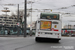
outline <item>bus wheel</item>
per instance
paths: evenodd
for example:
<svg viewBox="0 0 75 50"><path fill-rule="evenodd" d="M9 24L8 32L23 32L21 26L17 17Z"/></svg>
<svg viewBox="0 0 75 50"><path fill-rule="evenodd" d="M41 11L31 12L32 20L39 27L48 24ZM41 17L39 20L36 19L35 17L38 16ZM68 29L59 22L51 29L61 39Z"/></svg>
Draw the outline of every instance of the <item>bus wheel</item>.
<svg viewBox="0 0 75 50"><path fill-rule="evenodd" d="M59 43L59 40L56 40L57 43Z"/></svg>
<svg viewBox="0 0 75 50"><path fill-rule="evenodd" d="M37 42L39 42L39 38L36 37L35 40Z"/></svg>

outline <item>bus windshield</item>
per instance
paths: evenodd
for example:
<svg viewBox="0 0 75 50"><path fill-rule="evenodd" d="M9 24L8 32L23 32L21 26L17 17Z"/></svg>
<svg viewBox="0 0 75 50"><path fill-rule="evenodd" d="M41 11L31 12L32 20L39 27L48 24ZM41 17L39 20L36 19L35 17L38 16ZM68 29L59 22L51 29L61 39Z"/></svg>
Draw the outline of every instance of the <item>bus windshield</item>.
<svg viewBox="0 0 75 50"><path fill-rule="evenodd" d="M51 28L51 21L40 21L40 29L43 30L49 30L50 32Z"/></svg>

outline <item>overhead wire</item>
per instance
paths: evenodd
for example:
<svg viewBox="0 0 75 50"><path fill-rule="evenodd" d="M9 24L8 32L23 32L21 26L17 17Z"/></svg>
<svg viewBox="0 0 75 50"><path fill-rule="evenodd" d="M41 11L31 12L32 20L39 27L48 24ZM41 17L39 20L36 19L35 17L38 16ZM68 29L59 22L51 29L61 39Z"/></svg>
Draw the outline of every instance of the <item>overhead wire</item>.
<svg viewBox="0 0 75 50"><path fill-rule="evenodd" d="M68 9L69 7L72 7L72 6L68 6L68 7L61 7L61 8L57 8L53 10L59 10L59 9ZM46 4L46 3L42 3L43 2L37 1L38 4L42 4L42 5L45 4L45 5L49 5L50 6L49 4ZM9 3L9 2L6 1L6 0L3 0L6 3L6 2ZM19 4L23 4L23 3L19 3ZM3 7L2 5L1 6ZM44 9L41 9L44 10ZM36 1L35 1L36 2ZM74 5L73 5L74 6Z"/></svg>
<svg viewBox="0 0 75 50"><path fill-rule="evenodd" d="M5 7L0 4L2 8L3 6L3 8Z"/></svg>
<svg viewBox="0 0 75 50"><path fill-rule="evenodd" d="M0 4L3 9L5 7L1 4ZM0 1L1 1L2 0L0 0Z"/></svg>

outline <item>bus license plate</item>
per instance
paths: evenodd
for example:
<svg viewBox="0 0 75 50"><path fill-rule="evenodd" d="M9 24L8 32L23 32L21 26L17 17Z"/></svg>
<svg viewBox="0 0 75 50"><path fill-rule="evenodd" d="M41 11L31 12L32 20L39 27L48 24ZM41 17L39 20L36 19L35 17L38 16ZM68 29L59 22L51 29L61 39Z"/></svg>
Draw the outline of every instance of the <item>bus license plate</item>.
<svg viewBox="0 0 75 50"><path fill-rule="evenodd" d="M47 34L53 34L51 33L44 33Z"/></svg>

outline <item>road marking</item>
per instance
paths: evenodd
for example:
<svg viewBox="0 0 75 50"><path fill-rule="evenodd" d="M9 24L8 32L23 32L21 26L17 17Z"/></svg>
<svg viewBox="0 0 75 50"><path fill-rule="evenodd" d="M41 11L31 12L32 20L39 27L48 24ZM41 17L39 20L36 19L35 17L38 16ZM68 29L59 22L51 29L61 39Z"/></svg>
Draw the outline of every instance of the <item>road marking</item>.
<svg viewBox="0 0 75 50"><path fill-rule="evenodd" d="M75 39L75 37L61 37L61 39Z"/></svg>

